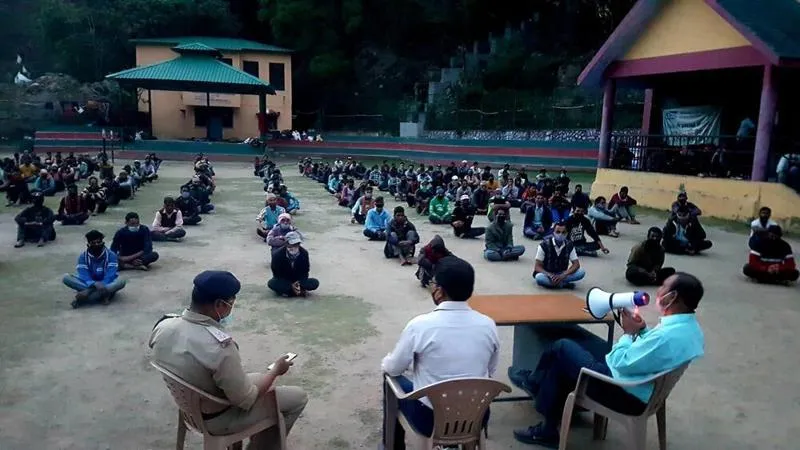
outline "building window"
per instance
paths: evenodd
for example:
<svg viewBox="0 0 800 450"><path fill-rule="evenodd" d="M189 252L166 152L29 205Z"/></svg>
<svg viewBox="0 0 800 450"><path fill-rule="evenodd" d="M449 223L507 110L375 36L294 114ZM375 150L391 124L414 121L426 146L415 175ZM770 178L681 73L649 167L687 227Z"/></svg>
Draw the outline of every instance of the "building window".
<svg viewBox="0 0 800 450"><path fill-rule="evenodd" d="M220 58L220 62L221 61L227 64L232 66L233 60L230 58Z"/></svg>
<svg viewBox="0 0 800 450"><path fill-rule="evenodd" d="M248 61L246 60L242 62L242 70L247 73L259 79L259 61Z"/></svg>
<svg viewBox="0 0 800 450"><path fill-rule="evenodd" d="M285 90L285 65L282 63L269 63L269 84L276 90L282 91Z"/></svg>
<svg viewBox="0 0 800 450"><path fill-rule="evenodd" d="M207 127L209 118L213 117L217 117L221 120L223 128L233 128L233 118L234 108L216 107L194 107L194 117L195 127Z"/></svg>

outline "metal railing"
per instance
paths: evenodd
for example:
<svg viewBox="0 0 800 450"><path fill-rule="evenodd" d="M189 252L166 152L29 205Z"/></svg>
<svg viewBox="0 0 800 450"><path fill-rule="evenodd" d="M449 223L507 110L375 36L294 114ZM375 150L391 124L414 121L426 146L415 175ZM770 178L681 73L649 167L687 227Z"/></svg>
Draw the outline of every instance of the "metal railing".
<svg viewBox="0 0 800 450"><path fill-rule="evenodd" d="M609 167L626 170L667 173L684 175L740 178L749 179L752 170L755 139L751 137L741 138L729 135L703 136L657 135L630 135L611 133L611 151ZM774 170L774 164L770 164L770 170Z"/></svg>

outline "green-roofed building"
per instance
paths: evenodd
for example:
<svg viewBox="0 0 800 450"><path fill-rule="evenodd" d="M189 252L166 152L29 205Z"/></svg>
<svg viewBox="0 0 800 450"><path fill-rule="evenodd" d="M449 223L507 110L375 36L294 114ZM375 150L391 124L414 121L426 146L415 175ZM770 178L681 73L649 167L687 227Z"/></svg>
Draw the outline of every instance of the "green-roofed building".
<svg viewBox="0 0 800 450"><path fill-rule="evenodd" d="M800 140L800 86L800 0L639 0L579 76L578 83L582 86L604 89L604 94L598 166L662 172L676 169L668 161L686 160L685 156L677 156L684 146L697 155L682 171L748 178L762 182L772 175L782 154L798 151ZM614 133L615 98L618 86L645 90L641 134L635 137ZM727 147L727 155L712 162L715 147Z"/></svg>
<svg viewBox="0 0 800 450"><path fill-rule="evenodd" d="M139 111L149 114L152 134L160 139L178 139L207 138L211 140L243 139L263 135L270 131L292 129L292 83L291 50L257 42L234 38L188 36L131 40L136 46L136 67L106 76L125 85L141 89L144 94L140 96Z"/></svg>

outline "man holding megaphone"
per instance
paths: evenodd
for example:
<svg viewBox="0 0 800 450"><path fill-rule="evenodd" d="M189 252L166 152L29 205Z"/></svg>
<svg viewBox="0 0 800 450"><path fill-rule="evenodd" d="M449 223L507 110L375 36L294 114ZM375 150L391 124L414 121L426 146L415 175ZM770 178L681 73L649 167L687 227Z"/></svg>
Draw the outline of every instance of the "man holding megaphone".
<svg viewBox="0 0 800 450"><path fill-rule="evenodd" d="M638 381L677 367L702 356L704 352L704 336L694 313L704 293L703 284L695 277L687 273L679 272L666 279L656 292L655 304L662 316L657 326L649 328L634 306L647 303L645 293L611 294L598 290L591 290L587 305L592 315L604 314L613 309L621 308L619 321L624 333L607 355L593 353L573 340L560 339L544 352L534 372L525 374L526 388L535 398L535 408L545 418L538 425L513 431L515 438L520 442L554 448L560 443L558 429L566 397L575 387L580 371L584 367L621 381ZM614 410L633 415L642 414L653 391L652 382L624 389L593 379L589 383L587 393L591 398Z"/></svg>

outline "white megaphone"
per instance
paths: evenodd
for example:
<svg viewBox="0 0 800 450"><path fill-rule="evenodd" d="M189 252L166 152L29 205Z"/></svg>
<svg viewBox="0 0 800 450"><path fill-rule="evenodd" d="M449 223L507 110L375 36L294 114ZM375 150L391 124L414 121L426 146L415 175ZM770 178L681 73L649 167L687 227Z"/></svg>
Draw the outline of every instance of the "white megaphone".
<svg viewBox="0 0 800 450"><path fill-rule="evenodd" d="M632 312L636 307L648 305L650 298L648 293L640 291L617 293L609 293L597 287L593 287L586 293L586 311L594 318L599 320L606 316L610 311L616 311L620 309L627 309ZM614 318L619 321L616 313Z"/></svg>

